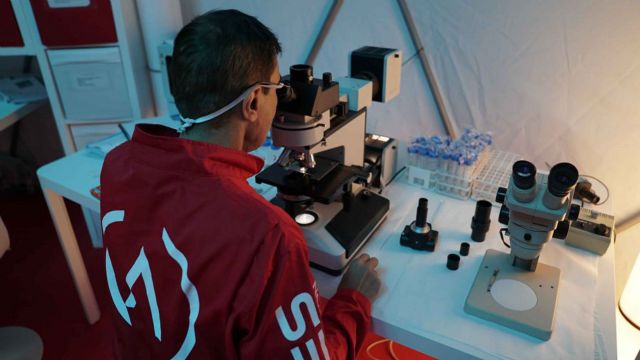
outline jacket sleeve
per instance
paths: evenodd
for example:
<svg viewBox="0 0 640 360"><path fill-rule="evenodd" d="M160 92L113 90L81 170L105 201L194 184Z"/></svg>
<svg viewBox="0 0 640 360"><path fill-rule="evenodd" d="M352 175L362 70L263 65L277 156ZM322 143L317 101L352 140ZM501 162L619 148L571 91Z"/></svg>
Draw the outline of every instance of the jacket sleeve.
<svg viewBox="0 0 640 360"><path fill-rule="evenodd" d="M320 316L317 287L309 268L307 248L299 228L285 225L275 225L265 241L266 244L276 244L271 251L267 251L268 245L264 245L256 254L254 270L250 275L242 292L254 299L248 302L244 297L239 310L239 333L242 337L238 350L242 359L254 359L268 358L273 359L355 359L358 351L362 344L370 325L370 302L365 296L355 290L341 289L326 305L324 313Z"/></svg>

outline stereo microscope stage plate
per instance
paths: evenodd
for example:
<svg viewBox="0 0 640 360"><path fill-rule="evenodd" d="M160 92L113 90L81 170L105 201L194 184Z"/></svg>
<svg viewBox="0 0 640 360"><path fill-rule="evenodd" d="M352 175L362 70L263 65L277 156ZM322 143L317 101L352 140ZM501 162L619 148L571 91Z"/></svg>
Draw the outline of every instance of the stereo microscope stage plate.
<svg viewBox="0 0 640 360"><path fill-rule="evenodd" d="M539 262L536 271L532 272L511 266L511 255L491 249L487 250L465 303L465 312L527 334L546 341L551 337L553 327L560 273L559 269Z"/></svg>

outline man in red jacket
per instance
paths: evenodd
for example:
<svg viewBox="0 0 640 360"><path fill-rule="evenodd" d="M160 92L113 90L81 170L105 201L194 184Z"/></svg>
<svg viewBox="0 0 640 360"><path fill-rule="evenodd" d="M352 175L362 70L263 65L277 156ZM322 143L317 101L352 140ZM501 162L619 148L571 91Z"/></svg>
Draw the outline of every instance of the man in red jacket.
<svg viewBox="0 0 640 360"><path fill-rule="evenodd" d="M329 300L322 314L319 310L317 288L308 266L308 252L301 230L284 211L272 205L253 190L246 181L263 167L263 161L247 153L263 144L275 113L277 102L276 89L281 87L277 59L281 47L272 32L255 18L233 10L209 12L195 19L177 35L170 71L172 92L183 120L179 135L172 129L151 125L138 126L131 140L108 153L101 176L102 192L101 212L106 252L106 273L113 304L113 323L116 328L118 357L135 359L196 358L234 359L354 359L370 324L370 306L380 287L376 259L361 254L346 272L335 296Z"/></svg>

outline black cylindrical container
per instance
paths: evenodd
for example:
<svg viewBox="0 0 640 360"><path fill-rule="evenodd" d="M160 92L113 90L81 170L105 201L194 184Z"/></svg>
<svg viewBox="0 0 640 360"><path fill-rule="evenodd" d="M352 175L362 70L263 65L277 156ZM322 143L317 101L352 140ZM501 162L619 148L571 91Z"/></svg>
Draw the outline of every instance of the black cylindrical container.
<svg viewBox="0 0 640 360"><path fill-rule="evenodd" d="M460 258L461 257L456 254L449 254L447 258L447 263L446 265L448 269L452 270L456 270L459 268Z"/></svg>
<svg viewBox="0 0 640 360"><path fill-rule="evenodd" d="M470 248L470 244L466 242L462 242L460 248L460 255L465 256L467 256L469 253Z"/></svg>
<svg viewBox="0 0 640 360"><path fill-rule="evenodd" d="M486 233L488 231L490 224L490 217L492 206L491 202L485 200L481 200L476 203L475 213L472 219L471 226L472 231L471 236L471 240L478 242L484 242Z"/></svg>

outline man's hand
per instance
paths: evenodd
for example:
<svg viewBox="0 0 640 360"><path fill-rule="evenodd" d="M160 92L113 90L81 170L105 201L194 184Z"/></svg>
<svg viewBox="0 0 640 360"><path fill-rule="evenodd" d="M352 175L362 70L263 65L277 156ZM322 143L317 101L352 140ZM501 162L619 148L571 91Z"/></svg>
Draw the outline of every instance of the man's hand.
<svg viewBox="0 0 640 360"><path fill-rule="evenodd" d="M367 254L362 254L351 262L352 263L345 273L339 286L339 288L349 288L360 292L368 298L372 302L381 289L381 281L378 273L376 270L378 263L378 259Z"/></svg>

